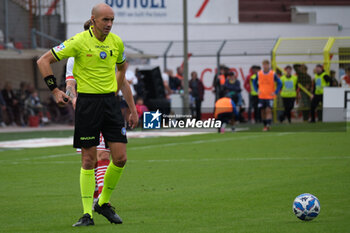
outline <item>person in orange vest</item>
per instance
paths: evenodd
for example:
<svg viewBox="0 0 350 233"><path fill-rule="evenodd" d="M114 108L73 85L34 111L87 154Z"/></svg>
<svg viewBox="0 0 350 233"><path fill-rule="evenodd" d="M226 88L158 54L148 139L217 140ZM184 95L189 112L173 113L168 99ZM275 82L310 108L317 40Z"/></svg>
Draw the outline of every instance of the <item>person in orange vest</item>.
<svg viewBox="0 0 350 233"><path fill-rule="evenodd" d="M282 83L274 71L270 69L270 63L268 60L264 60L262 63L263 70L259 71L256 77L253 81L254 89L258 93L259 101L259 108L261 108L261 113L262 119L264 126L263 131L269 131L271 126L272 120L272 111L273 103L274 99L281 89ZM275 87L275 83L277 84L277 88Z"/></svg>
<svg viewBox="0 0 350 233"><path fill-rule="evenodd" d="M223 97L219 99L218 99L215 104L215 108L214 115L215 119L219 120L222 122L222 126L218 130L219 133L224 133L227 124L231 123L232 127L231 126L232 131L235 131L234 125L235 121L235 117L239 116L238 115L238 114L235 103L234 102L230 97Z"/></svg>

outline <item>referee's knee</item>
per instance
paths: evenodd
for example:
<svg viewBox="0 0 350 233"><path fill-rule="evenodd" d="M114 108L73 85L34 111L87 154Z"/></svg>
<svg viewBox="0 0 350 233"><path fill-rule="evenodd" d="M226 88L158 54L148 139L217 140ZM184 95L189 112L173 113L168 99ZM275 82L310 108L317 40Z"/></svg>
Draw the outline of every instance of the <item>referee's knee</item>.
<svg viewBox="0 0 350 233"><path fill-rule="evenodd" d="M118 156L118 158L114 159L113 158L113 163L118 167L124 167L127 161L127 157L126 153L124 153Z"/></svg>
<svg viewBox="0 0 350 233"><path fill-rule="evenodd" d="M94 169L96 161L97 160L89 156L82 156L82 168L85 169L89 170Z"/></svg>

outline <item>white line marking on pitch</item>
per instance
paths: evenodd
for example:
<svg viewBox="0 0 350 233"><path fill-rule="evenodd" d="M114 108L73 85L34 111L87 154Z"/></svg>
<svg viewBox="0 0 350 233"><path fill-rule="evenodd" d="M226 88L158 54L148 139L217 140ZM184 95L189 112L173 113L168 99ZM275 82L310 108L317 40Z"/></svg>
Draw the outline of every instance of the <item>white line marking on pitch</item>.
<svg viewBox="0 0 350 233"><path fill-rule="evenodd" d="M221 138L215 139L201 140L184 142L174 143L168 143L153 145L145 146L133 147L127 149L129 150L139 150L155 148L164 147L183 145L193 144L197 144L208 143L225 141L249 139L254 138L258 138L262 136L271 136L275 135L280 136L287 135L293 133L280 133L276 134L270 134L264 135L266 134L252 135L239 137ZM27 161L41 159L45 159L56 158L72 156L78 154L75 152L71 153L60 154L41 156L17 159L11 161L17 162L15 161ZM5 162L9 162L6 160L0 160L0 163Z"/></svg>
<svg viewBox="0 0 350 233"><path fill-rule="evenodd" d="M314 160L314 157L300 157L296 158L290 157L272 157L268 158L264 157L259 158L258 156L254 158L210 158L188 159L175 159L171 160L167 159L141 160L128 160L128 163L158 163L189 162L208 162L229 161L233 162L242 161L285 161L308 160ZM78 161L32 161L28 160L26 161L0 161L1 162L6 162L6 164L11 164L15 165L22 164L76 164L81 164L80 160ZM333 160L350 159L350 156L332 156L334 157L328 156L330 157L318 157L317 160Z"/></svg>
<svg viewBox="0 0 350 233"><path fill-rule="evenodd" d="M64 138L40 138L26 139L6 141L0 141L0 148L18 148L19 146L22 148L35 148L46 147L65 146L73 144L73 137L68 137ZM134 132L128 132L128 138L137 138L160 137L165 137L184 136L204 134L213 133L216 131L206 132L188 132L166 131L157 131L141 132L138 131Z"/></svg>
<svg viewBox="0 0 350 233"><path fill-rule="evenodd" d="M26 161L35 160L40 159L38 160L42 159L57 158L70 156L75 155L77 155L76 151L75 153L58 154L52 155L41 156L33 157L18 159L15 160L18 161ZM3 161L1 160L0 160L1 163Z"/></svg>
<svg viewBox="0 0 350 233"><path fill-rule="evenodd" d="M272 136L276 134L263 134L265 135L260 134L260 135L247 136L237 137L231 138L233 137L227 138L212 139L204 140L190 141L186 142L172 143L159 144L153 145L145 146L133 147L127 149L129 150L135 150L146 149L162 147L174 146L192 144L198 144L215 142L230 141L240 140L245 139L257 138L263 136ZM276 135L281 136L290 134L292 133L279 133Z"/></svg>

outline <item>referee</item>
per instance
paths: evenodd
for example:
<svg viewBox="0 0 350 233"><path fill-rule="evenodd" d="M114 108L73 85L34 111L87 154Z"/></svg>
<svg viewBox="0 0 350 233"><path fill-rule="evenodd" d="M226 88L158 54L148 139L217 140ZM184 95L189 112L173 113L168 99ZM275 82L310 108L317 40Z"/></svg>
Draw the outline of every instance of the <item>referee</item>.
<svg viewBox="0 0 350 233"><path fill-rule="evenodd" d="M54 96L58 104L65 105L71 98L57 88L56 79L53 74L50 64L74 56L75 62L73 71L77 84L78 96L76 102L75 121L74 148L82 148L82 165L80 175L80 185L83 208L83 216L72 226L85 226L94 225L92 214L93 195L95 187L94 167L96 162L96 147L99 143L99 134L102 133L111 151L112 161L109 165L105 175L104 186L99 200L94 207L96 212L103 215L112 223L122 223L121 219L115 212L113 207L109 204L111 195L121 176L127 159L126 152L126 145L127 141L123 118L116 101L115 94L118 89L122 89L124 96L131 111L129 123L132 128L137 125L138 117L132 94L129 86L125 80L125 55L123 42L117 35L110 33L114 18L114 13L111 7L106 4L102 3L93 7L91 15L92 26L86 31L77 34L60 45L53 48L42 56L37 63L44 80ZM117 64L117 72L114 71Z"/></svg>

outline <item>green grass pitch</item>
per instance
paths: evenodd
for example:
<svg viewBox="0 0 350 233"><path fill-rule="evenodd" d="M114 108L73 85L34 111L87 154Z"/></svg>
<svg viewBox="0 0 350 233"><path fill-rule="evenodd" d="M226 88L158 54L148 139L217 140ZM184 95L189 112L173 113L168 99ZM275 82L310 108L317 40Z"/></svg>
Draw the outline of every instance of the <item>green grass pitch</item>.
<svg viewBox="0 0 350 233"><path fill-rule="evenodd" d="M350 154L349 133L343 132L271 132L267 133L251 132L243 133L210 134L181 137L130 139L128 147L128 163L124 174L112 197L111 201L124 221L123 225L112 225L102 216L94 214L95 226L86 228L74 228L70 226L82 215L79 185L80 158L71 146L10 150L0 150L0 211L0 232L10 233L35 232L56 233L73 232L109 232L134 233L207 232L302 233L311 233L350 232ZM308 192L317 195L321 204L321 214L312 222L303 222L295 217L292 211L292 202L297 195ZM0 140L12 138L11 134L0 134ZM62 136L69 136L72 132L64 132ZM23 134L24 139L29 135ZM40 133L34 135L39 138Z"/></svg>

